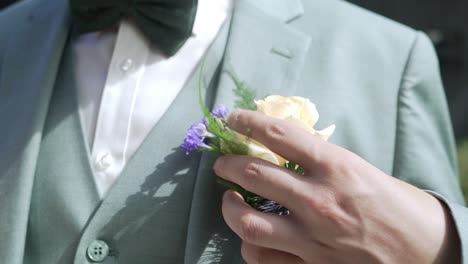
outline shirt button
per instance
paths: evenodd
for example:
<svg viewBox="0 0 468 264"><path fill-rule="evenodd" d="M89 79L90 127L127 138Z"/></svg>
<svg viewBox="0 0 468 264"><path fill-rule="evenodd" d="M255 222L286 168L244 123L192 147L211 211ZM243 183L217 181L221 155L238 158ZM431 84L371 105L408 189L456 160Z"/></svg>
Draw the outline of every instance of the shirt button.
<svg viewBox="0 0 468 264"><path fill-rule="evenodd" d="M131 59L126 59L120 64L120 69L124 72L128 72L131 68L132 70L133 64L133 60Z"/></svg>
<svg viewBox="0 0 468 264"><path fill-rule="evenodd" d="M95 161L95 168L99 171L104 171L108 169L112 164L113 162L113 158L111 154L109 153L103 153L105 154L98 155L98 156Z"/></svg>
<svg viewBox="0 0 468 264"><path fill-rule="evenodd" d="M101 240L95 240L88 246L87 251L87 255L89 259L90 260L94 263L99 263L104 262L104 261L109 255L110 250L109 247L106 242L105 242Z"/></svg>

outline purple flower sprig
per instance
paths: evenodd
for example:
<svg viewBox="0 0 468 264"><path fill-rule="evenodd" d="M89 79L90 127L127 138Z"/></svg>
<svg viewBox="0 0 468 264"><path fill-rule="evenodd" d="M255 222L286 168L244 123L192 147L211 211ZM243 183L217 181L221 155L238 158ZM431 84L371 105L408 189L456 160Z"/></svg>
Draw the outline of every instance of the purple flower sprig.
<svg viewBox="0 0 468 264"><path fill-rule="evenodd" d="M188 131L187 136L184 141L184 143L180 146L186 151L184 152L188 155L193 152L201 150L213 150L211 149L213 148L208 145L208 137L212 134L208 132L204 123L199 123L198 124L194 124Z"/></svg>
<svg viewBox="0 0 468 264"><path fill-rule="evenodd" d="M187 133L187 137L185 138L184 142L181 146L185 151L187 155L197 151L215 151L221 154L228 154L226 153L222 153L222 147L220 144L222 138L227 138L232 141L233 136L228 134L233 132L227 129L226 123L226 119L229 113L228 109L224 105L220 105L213 110L210 114L212 118L204 118L202 121L191 126ZM220 133L224 135L221 139L217 137ZM231 144L241 144L240 142L230 143ZM215 124L210 125L210 120L215 123ZM214 131L209 131L215 127Z"/></svg>

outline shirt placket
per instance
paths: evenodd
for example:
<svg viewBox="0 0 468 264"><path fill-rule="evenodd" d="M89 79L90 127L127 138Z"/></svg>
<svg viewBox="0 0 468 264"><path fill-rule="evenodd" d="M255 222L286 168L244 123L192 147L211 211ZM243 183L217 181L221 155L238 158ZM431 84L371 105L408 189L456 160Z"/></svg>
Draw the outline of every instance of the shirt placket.
<svg viewBox="0 0 468 264"><path fill-rule="evenodd" d="M127 150L132 129L132 119L136 100L140 86L140 82L145 70L145 63L149 51L147 43L141 37L134 27L131 26L128 21L123 21L120 26L106 81L100 105L96 127L94 142L92 149L92 157L95 173L95 179L101 198L105 195L124 168L128 160Z"/></svg>

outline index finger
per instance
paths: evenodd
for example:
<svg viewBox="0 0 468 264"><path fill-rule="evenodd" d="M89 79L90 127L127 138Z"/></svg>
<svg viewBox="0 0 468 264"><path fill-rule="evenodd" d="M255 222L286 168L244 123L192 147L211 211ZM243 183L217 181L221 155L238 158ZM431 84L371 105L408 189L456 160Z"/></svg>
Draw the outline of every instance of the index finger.
<svg viewBox="0 0 468 264"><path fill-rule="evenodd" d="M253 111L243 110L235 110L228 118L228 124L230 128L242 134L246 135L263 144L275 153L279 155L287 160L298 164L307 170L313 168L322 161L331 157L331 152L333 152L332 145L318 138L312 134L287 121L265 115L265 114Z"/></svg>

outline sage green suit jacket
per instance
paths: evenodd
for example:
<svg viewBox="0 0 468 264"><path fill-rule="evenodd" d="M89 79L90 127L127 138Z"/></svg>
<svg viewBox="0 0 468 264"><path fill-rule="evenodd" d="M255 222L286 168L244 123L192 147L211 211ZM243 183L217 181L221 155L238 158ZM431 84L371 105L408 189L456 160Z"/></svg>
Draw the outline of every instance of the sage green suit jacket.
<svg viewBox="0 0 468 264"><path fill-rule="evenodd" d="M386 173L433 193L448 204L456 223L462 244L463 261L468 264L468 211L464 206L458 178L453 136L435 52L428 38L423 34L342 1L332 0L237 0L226 46L217 51L224 54L223 69L233 67L240 77L256 89L258 97L274 94L304 96L315 102L321 114L319 127L333 123L337 124L337 130L331 141L356 153ZM48 108L66 40L70 30L70 18L67 0L25 0L0 13L0 258L2 263L18 264L24 261L34 177ZM187 226L185 248L178 249L185 263L241 263L238 240L226 227L220 215L220 192L216 191L209 158L203 157L199 164L193 165L198 171L191 202L191 210ZM83 253L90 241L122 207L122 202L144 181L144 177L135 177L126 187L114 190L95 210L76 245L71 250L76 252L74 263L87 263ZM189 122L171 122L172 127L157 127L165 137L157 148L145 148L153 156L147 161L166 162L167 149L180 143ZM215 101L232 105L234 100L232 93L233 83L226 74L221 74L211 94ZM147 254L127 263L159 263ZM131 251L139 246L139 240L135 240L126 250ZM148 167L134 168L136 174L140 172L147 173ZM171 107L182 110L189 101ZM73 170L73 164L64 164L64 169Z"/></svg>

